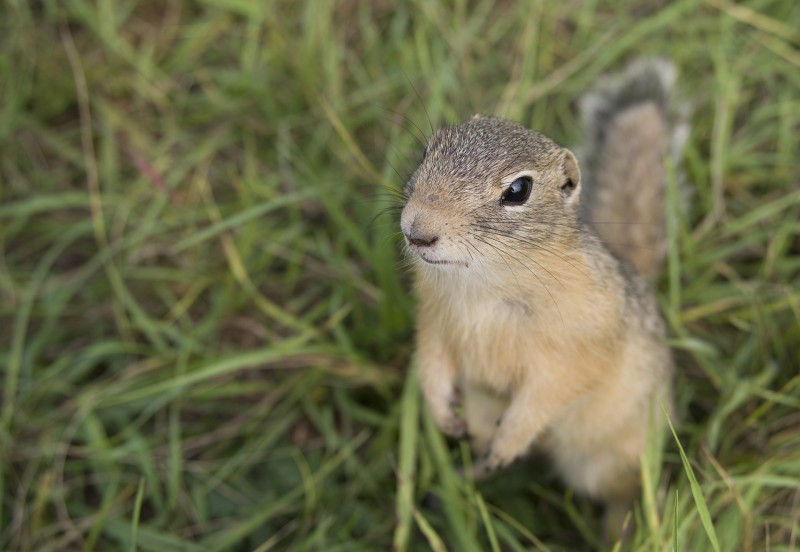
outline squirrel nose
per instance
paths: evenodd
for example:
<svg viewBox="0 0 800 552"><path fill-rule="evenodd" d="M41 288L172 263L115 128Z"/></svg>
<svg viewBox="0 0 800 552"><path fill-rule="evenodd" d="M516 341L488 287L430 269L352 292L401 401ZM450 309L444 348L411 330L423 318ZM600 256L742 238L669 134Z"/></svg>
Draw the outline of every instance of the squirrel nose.
<svg viewBox="0 0 800 552"><path fill-rule="evenodd" d="M425 236L420 233L412 231L412 232L406 235L408 242L413 245L419 247L429 247L434 245L438 240L438 236Z"/></svg>
<svg viewBox="0 0 800 552"><path fill-rule="evenodd" d="M416 219L408 228L405 224L401 225L404 235L409 243L417 247L432 247L439 239L438 235L419 229Z"/></svg>
<svg viewBox="0 0 800 552"><path fill-rule="evenodd" d="M412 213L410 213L406 207L401 218L401 229L408 243L416 247L423 248L431 247L440 239L437 230L431 228Z"/></svg>

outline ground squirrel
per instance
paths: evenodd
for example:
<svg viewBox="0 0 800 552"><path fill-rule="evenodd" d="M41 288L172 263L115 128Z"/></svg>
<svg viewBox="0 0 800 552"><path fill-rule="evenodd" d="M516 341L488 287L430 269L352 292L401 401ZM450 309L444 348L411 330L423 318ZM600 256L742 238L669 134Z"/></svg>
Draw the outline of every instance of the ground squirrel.
<svg viewBox="0 0 800 552"><path fill-rule="evenodd" d="M534 444L553 458L557 470L570 487L605 502L611 509L628 507L639 491L639 458L645 449L647 430L666 421L658 402L670 407L673 364L657 302L643 276L656 276L665 253L664 206L665 158L674 153L682 135L667 105L675 73L670 63L640 60L619 75L605 79L581 101L587 132L582 175L575 155L543 135L502 119L477 116L462 124L438 130L429 139L423 160L407 184L401 227L415 267L415 288L419 301L417 344L419 379L433 419L444 432L455 437L468 436L476 456L473 471L477 478L510 464Z"/></svg>

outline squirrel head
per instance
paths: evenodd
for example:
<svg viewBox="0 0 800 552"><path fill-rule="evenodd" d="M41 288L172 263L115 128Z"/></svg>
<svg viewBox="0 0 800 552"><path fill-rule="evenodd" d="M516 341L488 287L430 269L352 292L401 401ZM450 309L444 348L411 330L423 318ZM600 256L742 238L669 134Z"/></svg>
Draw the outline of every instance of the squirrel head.
<svg viewBox="0 0 800 552"><path fill-rule="evenodd" d="M580 173L575 155L543 135L515 123L490 117L476 116L462 124L441 129L430 138L422 162L409 181L405 190L407 199L401 218L401 226L408 248L426 264L459 267L493 264L508 266L509 259L519 260L543 254L554 245L577 235Z"/></svg>

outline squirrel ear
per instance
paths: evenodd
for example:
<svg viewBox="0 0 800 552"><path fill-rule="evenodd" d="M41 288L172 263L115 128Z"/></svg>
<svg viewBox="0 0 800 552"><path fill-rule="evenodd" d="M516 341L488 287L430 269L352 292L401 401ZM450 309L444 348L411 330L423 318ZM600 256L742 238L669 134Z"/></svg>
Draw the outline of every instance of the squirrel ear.
<svg viewBox="0 0 800 552"><path fill-rule="evenodd" d="M560 186L560 190L569 203L576 201L580 194L580 189L581 177L577 159L573 153L567 149L563 149L563 155L561 165L563 175L563 179Z"/></svg>

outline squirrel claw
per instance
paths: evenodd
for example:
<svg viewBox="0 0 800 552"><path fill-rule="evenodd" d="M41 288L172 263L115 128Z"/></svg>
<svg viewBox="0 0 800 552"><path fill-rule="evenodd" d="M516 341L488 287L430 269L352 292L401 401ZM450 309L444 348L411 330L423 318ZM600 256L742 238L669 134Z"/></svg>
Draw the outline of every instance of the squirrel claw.
<svg viewBox="0 0 800 552"><path fill-rule="evenodd" d="M467 435L467 429L466 424L463 419L452 413L438 424L441 430L446 434L452 437L460 439Z"/></svg>
<svg viewBox="0 0 800 552"><path fill-rule="evenodd" d="M458 472L461 477L472 479L476 481L484 479L488 477L496 471L500 466L496 464L498 462L487 455L483 455L474 461L469 470L465 467L459 468Z"/></svg>

